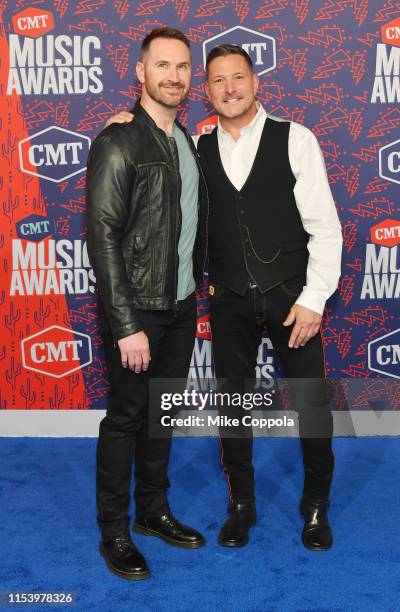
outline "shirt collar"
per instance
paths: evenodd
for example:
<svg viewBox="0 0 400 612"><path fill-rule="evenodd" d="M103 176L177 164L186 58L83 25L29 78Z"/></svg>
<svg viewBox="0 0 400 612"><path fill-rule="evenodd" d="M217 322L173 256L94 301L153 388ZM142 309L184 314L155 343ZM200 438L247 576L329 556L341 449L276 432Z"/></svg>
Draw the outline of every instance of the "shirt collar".
<svg viewBox="0 0 400 612"><path fill-rule="evenodd" d="M267 115L266 111L261 104L257 101L256 103L257 111L256 115L253 117L252 121L241 129L241 137L245 133L251 131L253 127L260 122L264 122ZM231 137L230 133L223 129L219 117L218 118L218 134L224 137Z"/></svg>

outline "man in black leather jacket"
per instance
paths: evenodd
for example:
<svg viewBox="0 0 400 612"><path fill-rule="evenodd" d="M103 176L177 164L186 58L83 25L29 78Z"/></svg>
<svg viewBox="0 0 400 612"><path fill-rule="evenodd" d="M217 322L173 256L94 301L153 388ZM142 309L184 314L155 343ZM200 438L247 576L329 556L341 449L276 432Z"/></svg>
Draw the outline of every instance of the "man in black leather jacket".
<svg viewBox="0 0 400 612"><path fill-rule="evenodd" d="M329 550L333 541L327 514L334 463L332 448L333 421L326 392L323 349L320 329L325 302L335 289L340 275L341 231L321 151L312 131L299 124L268 115L256 99L258 81L249 56L242 48L234 45L223 45L212 48L206 59L206 92L218 115L218 127L212 132L199 138L197 147L207 182L210 204L208 231L208 262L210 293L210 314L215 372L225 391L242 392L246 383L254 378L257 354L264 325L294 391L294 407L298 410L305 479L300 507L304 522L301 540L306 549L316 551ZM249 428L243 427L220 427L223 465L229 484L229 517L220 531L218 541L223 547L244 547L249 540L249 530L256 520L254 471L252 463L252 436L248 434ZM132 113L123 112L107 121L130 122L133 118ZM231 406L227 415L242 418L243 410L233 413Z"/></svg>
<svg viewBox="0 0 400 612"><path fill-rule="evenodd" d="M135 460L135 490L136 514L134 530L147 535L154 535L175 546L197 548L205 543L201 534L177 521L169 509L166 493L168 486L167 469L171 437L157 438L149 436L149 377L186 379L194 343L196 322L195 282L201 281L206 252L207 191L195 148L186 130L176 121L176 109L189 91L191 71L190 43L181 32L168 27L152 31L143 42L141 60L137 66L137 75L142 84L142 97L135 106L136 122L124 125L115 124L103 130L92 145L88 162L88 244L90 260L95 272L110 388L106 418L101 421L97 451L97 493L98 519L102 534L100 550L110 570L122 577L135 580L149 577L149 570L145 560L130 539L128 514L132 465Z"/></svg>

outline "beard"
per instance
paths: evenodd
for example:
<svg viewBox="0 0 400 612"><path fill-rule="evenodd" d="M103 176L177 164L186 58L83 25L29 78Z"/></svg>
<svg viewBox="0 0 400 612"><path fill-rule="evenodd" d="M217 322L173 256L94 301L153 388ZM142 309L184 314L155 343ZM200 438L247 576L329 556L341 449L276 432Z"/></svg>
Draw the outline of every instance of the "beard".
<svg viewBox="0 0 400 612"><path fill-rule="evenodd" d="M180 82L173 82L165 80L167 81L162 81L156 85L147 81L145 85L147 94L156 102L167 108L177 108L180 104L187 96L189 91L189 87ZM181 88L177 90L180 95L171 95L162 89L169 86Z"/></svg>

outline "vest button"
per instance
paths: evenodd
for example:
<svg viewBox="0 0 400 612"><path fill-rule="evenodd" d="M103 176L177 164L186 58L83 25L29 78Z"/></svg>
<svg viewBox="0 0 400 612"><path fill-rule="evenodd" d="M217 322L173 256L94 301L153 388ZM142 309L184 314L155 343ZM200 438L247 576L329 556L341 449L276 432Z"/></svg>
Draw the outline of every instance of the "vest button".
<svg viewBox="0 0 400 612"><path fill-rule="evenodd" d="M244 214L244 210L240 210L240 213L243 214Z"/></svg>

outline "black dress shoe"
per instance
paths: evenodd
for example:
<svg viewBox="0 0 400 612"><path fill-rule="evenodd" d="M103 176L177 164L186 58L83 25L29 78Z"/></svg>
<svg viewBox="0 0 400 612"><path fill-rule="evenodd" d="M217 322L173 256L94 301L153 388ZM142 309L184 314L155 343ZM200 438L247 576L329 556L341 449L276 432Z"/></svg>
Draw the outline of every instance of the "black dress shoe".
<svg viewBox="0 0 400 612"><path fill-rule="evenodd" d="M148 518L136 518L133 528L135 532L145 535L151 535L159 537L167 543L174 546L185 548L198 548L204 545L205 541L203 537L198 531L179 522L169 511L160 516Z"/></svg>
<svg viewBox="0 0 400 612"><path fill-rule="evenodd" d="M150 577L150 572L148 566L143 556L137 549L131 540L129 534L121 534L121 535L100 541L100 552L104 558L110 571L120 577L130 580L140 580Z"/></svg>
<svg viewBox="0 0 400 612"><path fill-rule="evenodd" d="M254 504L250 502L233 502L229 504L228 509L230 516L223 526L218 537L218 543L223 546L228 547L241 547L246 545L249 540L249 528L256 524L256 512Z"/></svg>
<svg viewBox="0 0 400 612"><path fill-rule="evenodd" d="M305 521L304 528L302 534L302 542L305 547L313 551L326 551L332 546L333 540L331 531L328 520L327 512L328 502L314 502L303 499L300 505L300 512Z"/></svg>

